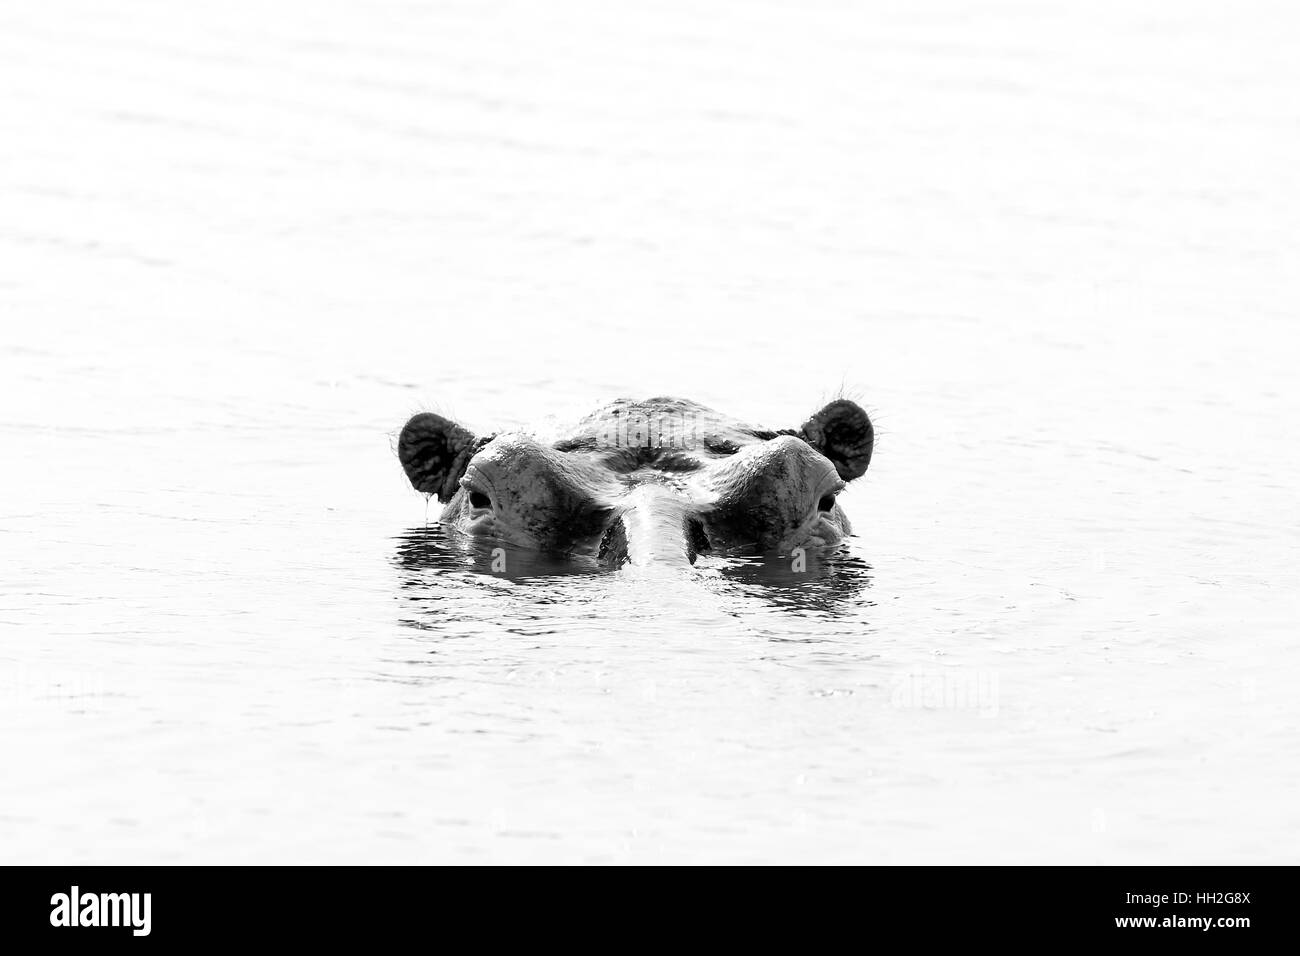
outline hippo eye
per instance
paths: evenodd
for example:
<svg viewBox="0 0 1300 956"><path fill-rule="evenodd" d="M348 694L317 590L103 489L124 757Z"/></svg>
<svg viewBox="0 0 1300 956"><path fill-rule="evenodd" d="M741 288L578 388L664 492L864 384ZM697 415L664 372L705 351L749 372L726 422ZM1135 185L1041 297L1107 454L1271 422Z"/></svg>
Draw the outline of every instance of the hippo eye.
<svg viewBox="0 0 1300 956"><path fill-rule="evenodd" d="M477 490L471 490L469 496L469 502L472 508L476 509L485 509L491 507L491 498L486 494Z"/></svg>
<svg viewBox="0 0 1300 956"><path fill-rule="evenodd" d="M836 494L826 494L819 499L818 504L819 511L828 512L834 508L836 499Z"/></svg>

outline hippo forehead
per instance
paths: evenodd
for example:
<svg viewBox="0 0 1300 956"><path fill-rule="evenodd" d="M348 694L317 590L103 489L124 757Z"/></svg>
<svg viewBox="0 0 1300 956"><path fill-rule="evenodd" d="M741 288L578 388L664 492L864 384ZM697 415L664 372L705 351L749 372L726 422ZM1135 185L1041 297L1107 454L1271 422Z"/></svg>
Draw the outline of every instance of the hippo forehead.
<svg viewBox="0 0 1300 956"><path fill-rule="evenodd" d="M717 461L728 458L744 448L762 443L782 433L758 428L694 402L676 398L656 398L643 401L619 400L587 416L552 445L555 451L580 456L615 474L630 475L646 471L670 474L698 471Z"/></svg>

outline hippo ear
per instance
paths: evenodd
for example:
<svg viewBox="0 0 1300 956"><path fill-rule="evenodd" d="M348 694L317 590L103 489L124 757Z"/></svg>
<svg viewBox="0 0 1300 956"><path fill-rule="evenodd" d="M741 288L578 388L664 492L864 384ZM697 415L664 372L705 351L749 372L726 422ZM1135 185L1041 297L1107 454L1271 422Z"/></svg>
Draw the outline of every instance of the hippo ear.
<svg viewBox="0 0 1300 956"><path fill-rule="evenodd" d="M447 503L455 492L459 482L479 444L474 435L461 425L432 413L420 413L411 418L403 428L398 441L398 457L413 487L418 491L436 495L441 502Z"/></svg>
<svg viewBox="0 0 1300 956"><path fill-rule="evenodd" d="M831 461L842 479L849 481L861 476L868 468L874 446L874 429L866 412L853 401L840 399L830 403L812 416L802 427L799 433L807 443Z"/></svg>

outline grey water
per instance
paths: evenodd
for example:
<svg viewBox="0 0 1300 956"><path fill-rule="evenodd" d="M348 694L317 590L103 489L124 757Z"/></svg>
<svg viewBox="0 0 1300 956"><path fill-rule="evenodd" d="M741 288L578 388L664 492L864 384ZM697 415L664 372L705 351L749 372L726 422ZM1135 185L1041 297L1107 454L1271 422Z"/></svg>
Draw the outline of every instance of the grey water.
<svg viewBox="0 0 1300 956"><path fill-rule="evenodd" d="M0 778L0 863L464 862L1295 863L1300 825L1297 442L1300 201L1300 18L1288 4L691 2L272 3L55 0L0 9ZM521 553L499 574L483 549L442 530L395 460L394 435L411 413L432 408L477 430L555 426L617 396L683 395L772 428L794 427L833 395L849 394L872 412L879 434L871 469L841 496L856 536L800 573L776 561L703 557L695 566L605 570Z"/></svg>

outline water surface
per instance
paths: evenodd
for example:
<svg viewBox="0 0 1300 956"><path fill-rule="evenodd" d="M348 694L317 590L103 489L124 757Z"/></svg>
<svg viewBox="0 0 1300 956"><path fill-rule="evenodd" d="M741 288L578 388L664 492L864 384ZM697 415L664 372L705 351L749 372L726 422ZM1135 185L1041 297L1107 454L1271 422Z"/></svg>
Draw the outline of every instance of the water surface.
<svg viewBox="0 0 1300 956"><path fill-rule="evenodd" d="M0 492L0 854L6 862L1295 862L1300 823L1297 616L1297 245L1300 240L1300 68L1287 4L1157 4L773 3L230 3L203 9L147 0L52 2L0 12L0 316ZM440 532L391 451L396 430L416 410L453 414L480 432L527 423L547 427L619 395L681 394L773 428L791 427L841 391L871 410L880 433L873 467L842 498L858 536L807 574L745 560L609 573L536 559L495 575L481 552Z"/></svg>

